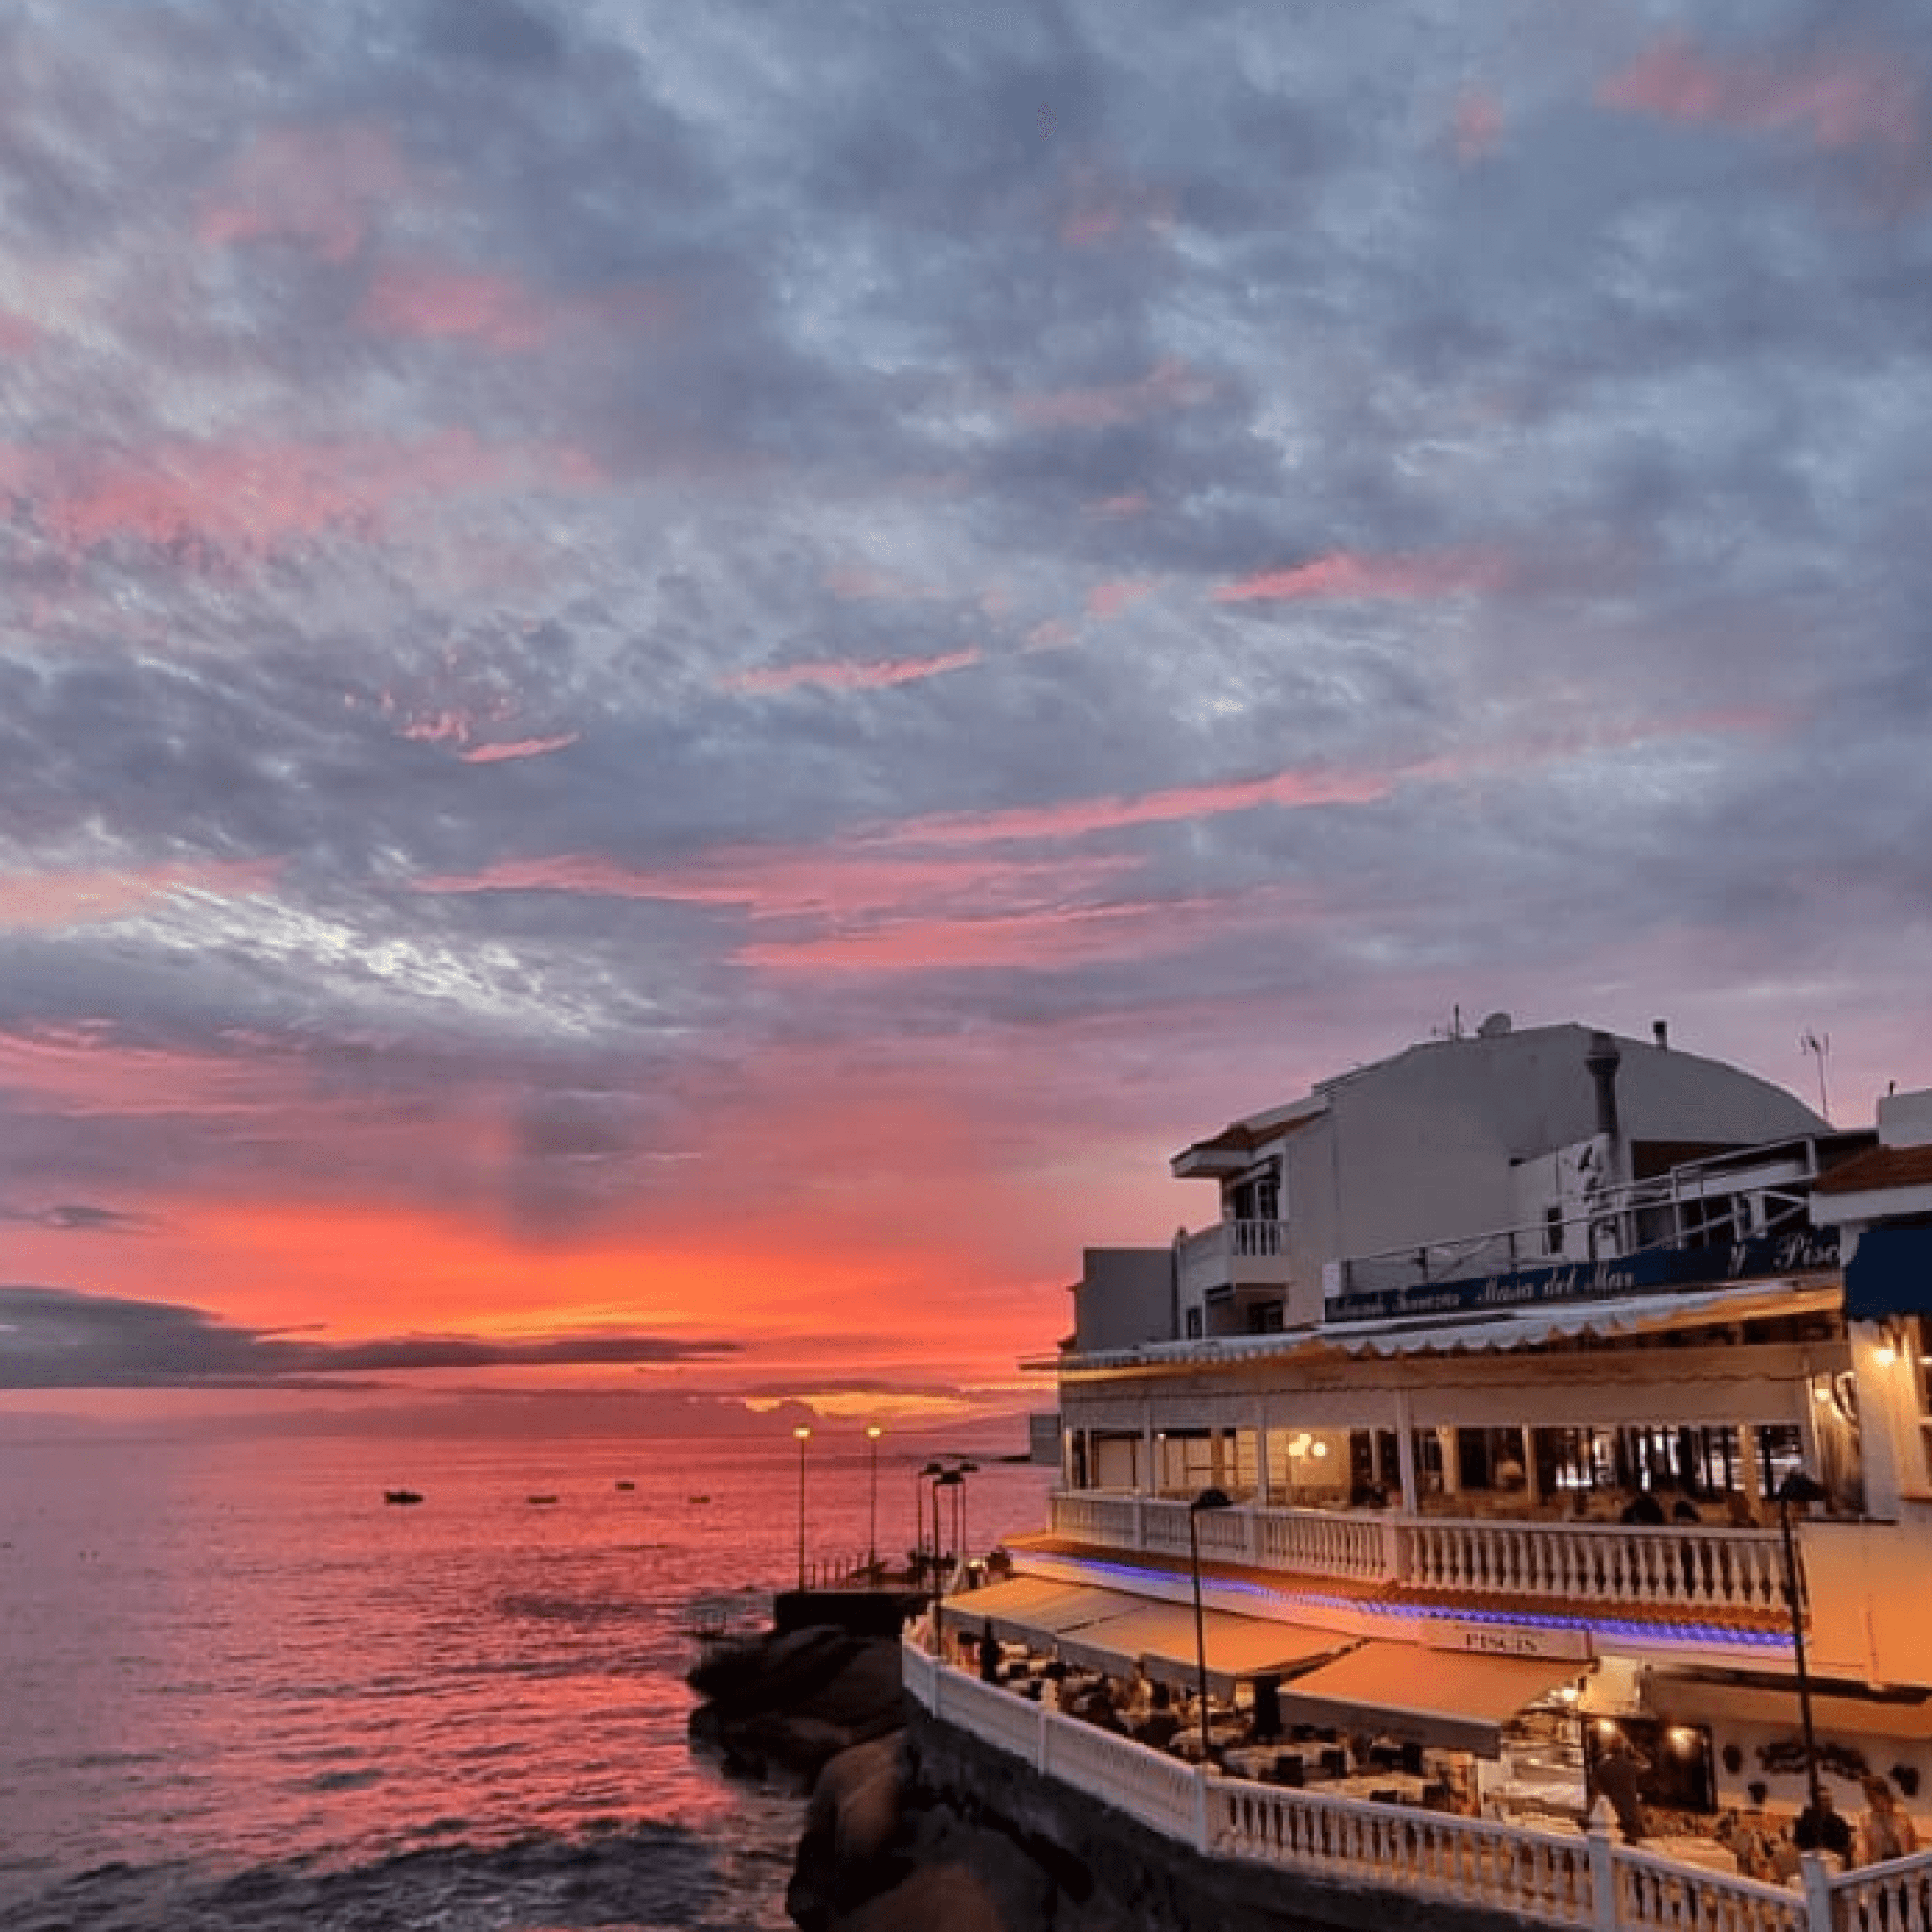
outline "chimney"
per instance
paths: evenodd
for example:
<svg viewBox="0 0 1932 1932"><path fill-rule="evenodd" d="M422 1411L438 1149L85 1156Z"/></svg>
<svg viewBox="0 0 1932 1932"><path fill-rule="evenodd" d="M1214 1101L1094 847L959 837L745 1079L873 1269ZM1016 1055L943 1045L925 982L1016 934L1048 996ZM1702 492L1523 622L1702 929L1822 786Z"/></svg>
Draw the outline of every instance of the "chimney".
<svg viewBox="0 0 1932 1932"><path fill-rule="evenodd" d="M1668 1021L1660 1019L1652 1022L1652 1029L1654 1043L1659 1049L1667 1051L1670 1045L1669 1035L1669 1024Z"/></svg>
<svg viewBox="0 0 1932 1932"><path fill-rule="evenodd" d="M1619 1132L1616 1094L1616 1078L1622 1056L1610 1034L1600 1030L1592 1033L1585 1061L1595 1086L1596 1132L1615 1142Z"/></svg>

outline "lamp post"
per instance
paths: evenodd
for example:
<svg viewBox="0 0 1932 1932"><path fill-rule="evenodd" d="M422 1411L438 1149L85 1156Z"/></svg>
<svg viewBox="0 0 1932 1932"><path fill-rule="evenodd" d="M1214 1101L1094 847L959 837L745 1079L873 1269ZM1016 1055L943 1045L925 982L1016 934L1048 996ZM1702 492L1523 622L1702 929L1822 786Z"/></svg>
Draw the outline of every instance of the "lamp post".
<svg viewBox="0 0 1932 1932"><path fill-rule="evenodd" d="M866 1427L870 1461L869 1478L868 1544L868 1569L869 1580L878 1581L878 1447L882 1432L880 1426L872 1424Z"/></svg>
<svg viewBox="0 0 1932 1932"><path fill-rule="evenodd" d="M1825 1500L1826 1492L1819 1483L1800 1468L1788 1472L1775 1492L1781 1534L1786 1594L1790 1615L1804 1744L1809 1802L1815 1828L1822 1814L1816 1741L1790 1511L1792 1504L1810 1504Z"/></svg>
<svg viewBox="0 0 1932 1932"><path fill-rule="evenodd" d="M942 1487L956 1490L963 1490L964 1478L957 1466L944 1469L934 1480L935 1546L936 1550L939 1539L939 1510L938 1490ZM952 1513L954 1520L953 1554L956 1569L958 1557L958 1502L956 1497Z"/></svg>
<svg viewBox="0 0 1932 1932"><path fill-rule="evenodd" d="M917 1511L916 1539L919 1546L920 1568L922 1575L926 1567L925 1540L928 1499L930 1496L933 1530L932 1562L936 1583L939 1562L939 1542L936 1487L922 1492L915 1486ZM943 1472L942 1466L936 1461L928 1461L919 1472L916 1482L932 1484Z"/></svg>
<svg viewBox="0 0 1932 1932"><path fill-rule="evenodd" d="M797 1588L801 1592L806 1588L806 1451L812 1431L808 1426L800 1425L793 1431L799 1444L797 1511Z"/></svg>
<svg viewBox="0 0 1932 1932"><path fill-rule="evenodd" d="M1220 1488L1210 1486L1198 1492L1189 1508L1190 1550L1196 1652L1197 1678L1202 1761L1204 1766L1209 1760L1208 1683L1201 1576L1198 1519L1202 1511L1224 1510L1232 1507L1232 1498Z"/></svg>
<svg viewBox="0 0 1932 1932"><path fill-rule="evenodd" d="M956 1463L955 1472L958 1479L955 1496L955 1540L959 1564L965 1569L970 1578L970 1546L968 1537L966 1505L967 1494L965 1478L977 1472L978 1465L968 1460Z"/></svg>

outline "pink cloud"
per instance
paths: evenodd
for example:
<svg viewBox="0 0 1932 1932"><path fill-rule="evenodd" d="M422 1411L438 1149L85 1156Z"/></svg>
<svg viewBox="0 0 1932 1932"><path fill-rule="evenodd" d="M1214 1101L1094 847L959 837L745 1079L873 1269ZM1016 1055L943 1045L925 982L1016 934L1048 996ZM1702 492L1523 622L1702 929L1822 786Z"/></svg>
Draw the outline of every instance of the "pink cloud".
<svg viewBox="0 0 1932 1932"><path fill-rule="evenodd" d="M1089 614L1099 620L1111 620L1156 592L1160 586L1156 579L1116 580L1090 587L1085 601Z"/></svg>
<svg viewBox="0 0 1932 1932"><path fill-rule="evenodd" d="M1504 124L1502 108L1492 97L1474 90L1466 90L1458 99L1454 118L1454 145L1458 160L1466 164L1474 163L1492 153L1500 140Z"/></svg>
<svg viewBox="0 0 1932 1932"><path fill-rule="evenodd" d="M1212 398L1212 385L1177 358L1166 358L1137 381L1119 385L1053 392L1015 398L1012 412L1035 427L1090 428L1111 427L1171 411L1197 406Z"/></svg>
<svg viewBox="0 0 1932 1932"><path fill-rule="evenodd" d="M363 326L376 332L421 338L471 338L503 353L526 352L542 347L561 319L558 313L547 308L526 286L507 277L452 268L392 265L379 273L366 295L358 316Z"/></svg>
<svg viewBox="0 0 1932 1932"><path fill-rule="evenodd" d="M1382 774L1307 773L1290 771L1252 780L1175 788L1131 798L1107 797L980 814L940 814L907 821L878 836L884 842L950 844L1020 838L1064 838L1130 826L1250 810L1268 806L1290 808L1372 801L1388 795L1393 782Z"/></svg>
<svg viewBox="0 0 1932 1932"><path fill-rule="evenodd" d="M1658 41L1625 69L1601 82L1596 98L1604 106L1668 118L1766 130L1796 129L1823 151L1874 144L1904 156L1918 152L1921 136L1916 93L1905 72L1876 54L1828 50L1780 62L1763 58L1726 62L1702 55L1680 33Z"/></svg>
<svg viewBox="0 0 1932 1932"><path fill-rule="evenodd" d="M1137 956L1185 949L1198 943L1198 934L1186 915L1204 908L1183 902L1168 901L1103 908L1057 908L1028 914L892 923L870 930L782 941L760 941L741 949L737 956L746 964L770 969L877 972L1070 966L1096 959L1117 959L1129 948Z"/></svg>
<svg viewBox="0 0 1932 1932"><path fill-rule="evenodd" d="M0 310L0 354L16 356L28 356L37 347L40 339L40 331L32 322L11 311Z"/></svg>
<svg viewBox="0 0 1932 1932"><path fill-rule="evenodd" d="M1378 556L1340 550L1286 569L1263 572L1217 589L1212 595L1216 602L1316 599L1418 599L1496 586L1507 574L1501 560L1488 552L1450 551L1421 555Z"/></svg>
<svg viewBox="0 0 1932 1932"><path fill-rule="evenodd" d="M384 717L398 719L397 735L410 742L453 746L463 762L490 764L545 755L578 742L578 732L512 737L489 735L520 719L522 706L514 693L492 687L492 677L468 670L456 652L448 654L436 682L438 701L384 691L379 706ZM444 698L442 692L454 689L458 694Z"/></svg>
<svg viewBox="0 0 1932 1932"><path fill-rule="evenodd" d="M1070 860L892 855L878 848L832 852L812 848L731 848L707 854L687 870L640 871L596 854L558 855L503 862L476 874L422 878L416 890L432 894L470 894L501 891L553 892L590 896L747 908L759 919L859 918L919 906L985 907L988 902L1055 904L1096 889L1134 868L1135 860L1118 855Z"/></svg>
<svg viewBox="0 0 1932 1932"><path fill-rule="evenodd" d="M981 653L976 647L971 646L927 658L866 662L824 661L760 668L730 676L721 681L723 689L742 694L767 694L811 686L843 691L878 688L909 682L968 668L980 662Z"/></svg>
<svg viewBox="0 0 1932 1932"><path fill-rule="evenodd" d="M579 742L580 733L572 732L550 736L477 746L465 749L460 754L465 763L488 764L542 756L568 748Z"/></svg>
<svg viewBox="0 0 1932 1932"><path fill-rule="evenodd" d="M106 922L142 912L187 892L228 899L254 896L272 890L281 870L280 860L169 864L124 868L0 874L0 930L55 930Z"/></svg>
<svg viewBox="0 0 1932 1932"><path fill-rule="evenodd" d="M346 261L361 247L370 210L398 198L409 184L409 172L388 133L378 127L352 124L273 129L256 136L231 164L221 184L204 199L196 224L197 238L206 245L218 248L266 238L302 243L328 261Z"/></svg>
<svg viewBox="0 0 1932 1932"><path fill-rule="evenodd" d="M511 485L583 488L596 479L596 466L580 452L484 445L467 431L452 431L410 444L364 439L322 446L256 442L157 444L134 457L83 451L0 448L0 480L33 502L44 528L69 550L80 550L122 535L158 545L200 543L264 554L285 542L328 531L360 531L399 502Z"/></svg>

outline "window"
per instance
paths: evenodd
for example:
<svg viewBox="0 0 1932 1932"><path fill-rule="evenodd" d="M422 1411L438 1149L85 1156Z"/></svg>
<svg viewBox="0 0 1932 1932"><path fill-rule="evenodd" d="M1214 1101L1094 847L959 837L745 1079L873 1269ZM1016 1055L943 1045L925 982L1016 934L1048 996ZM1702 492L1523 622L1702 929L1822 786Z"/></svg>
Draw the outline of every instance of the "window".
<svg viewBox="0 0 1932 1932"><path fill-rule="evenodd" d="M1561 1205L1552 1205L1546 1208L1544 1216L1544 1252L1550 1255L1560 1255L1564 1250L1564 1225Z"/></svg>

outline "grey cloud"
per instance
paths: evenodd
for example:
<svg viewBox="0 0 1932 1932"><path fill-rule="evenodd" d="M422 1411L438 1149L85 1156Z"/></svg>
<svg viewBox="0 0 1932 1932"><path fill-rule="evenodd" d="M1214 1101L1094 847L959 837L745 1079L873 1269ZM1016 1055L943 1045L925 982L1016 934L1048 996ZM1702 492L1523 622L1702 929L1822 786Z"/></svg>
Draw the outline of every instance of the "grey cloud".
<svg viewBox="0 0 1932 1932"><path fill-rule="evenodd" d="M634 1366L712 1361L732 1356L739 1345L726 1340L676 1340L641 1334L598 1334L524 1342L482 1340L463 1335L410 1336L350 1343L292 1340L284 1333L232 1326L194 1307L20 1285L0 1287L0 1388L16 1389L166 1388L332 1388L412 1371L507 1366Z"/></svg>

